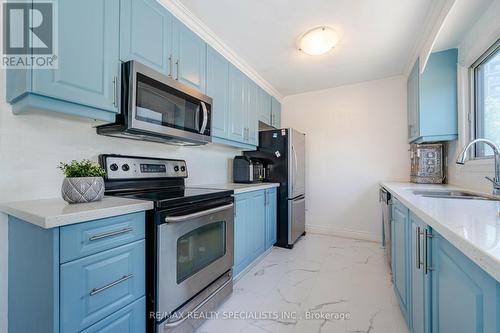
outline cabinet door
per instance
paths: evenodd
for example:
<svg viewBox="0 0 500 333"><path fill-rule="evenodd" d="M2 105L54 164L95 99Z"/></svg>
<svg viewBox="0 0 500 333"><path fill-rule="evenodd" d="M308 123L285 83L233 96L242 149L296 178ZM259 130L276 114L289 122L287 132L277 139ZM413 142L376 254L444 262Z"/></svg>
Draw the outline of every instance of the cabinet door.
<svg viewBox="0 0 500 333"><path fill-rule="evenodd" d="M408 254L408 209L396 200L393 200L392 235L392 268L393 272L394 286L400 305L402 311L405 317L408 318L408 270L407 265L409 261Z"/></svg>
<svg viewBox="0 0 500 333"><path fill-rule="evenodd" d="M258 86L254 82L247 78L248 89L247 91L248 95L246 99L247 105L247 139L247 143L257 146L258 144L258 125L259 105Z"/></svg>
<svg viewBox="0 0 500 333"><path fill-rule="evenodd" d="M144 315L146 311L145 301L145 297L143 297L138 300L128 305L109 316L81 332L84 333L142 333L146 331L146 319Z"/></svg>
<svg viewBox="0 0 500 333"><path fill-rule="evenodd" d="M279 101L274 97L272 97L271 112L271 126L272 126L279 129L281 126L281 105Z"/></svg>
<svg viewBox="0 0 500 333"><path fill-rule="evenodd" d="M409 76L407 82L407 101L408 123L408 138L410 142L415 138L419 136L419 63L418 58Z"/></svg>
<svg viewBox="0 0 500 333"><path fill-rule="evenodd" d="M229 116L228 112L229 94L229 86L228 82L229 76L229 64L227 60L215 50L208 46L207 53L207 95L213 98L212 111L212 135L220 138L227 139L229 130Z"/></svg>
<svg viewBox="0 0 500 333"><path fill-rule="evenodd" d="M207 45L201 38L179 21L174 18L173 27L173 34L174 38L173 51L175 61L174 64L174 75L177 80L194 88L203 93L206 93L206 55Z"/></svg>
<svg viewBox="0 0 500 333"><path fill-rule="evenodd" d="M439 333L453 333L457 332L480 333L491 333L500 331L498 318L499 304L499 288L496 281L441 236L433 237L432 266L432 332Z"/></svg>
<svg viewBox="0 0 500 333"><path fill-rule="evenodd" d="M266 208L265 190L261 190L252 192L251 203L251 208L249 212L249 219L247 227L247 235L249 235L250 243L249 241L250 260L254 260L256 258L265 251L265 223L266 215L265 206Z"/></svg>
<svg viewBox="0 0 500 333"><path fill-rule="evenodd" d="M413 333L426 333L430 332L430 272L425 272L425 268L424 263L426 259L425 256L429 257L430 248L428 239L426 235L430 235L430 228L413 214L410 212L410 255L411 293L411 319L410 321ZM429 247L425 248L426 244Z"/></svg>
<svg viewBox="0 0 500 333"><path fill-rule="evenodd" d="M119 0L90 0L86 1L57 1L58 43L58 69L50 70L33 70L33 92L50 97L114 112L118 112L119 58Z"/></svg>
<svg viewBox="0 0 500 333"><path fill-rule="evenodd" d="M244 93L245 77L237 68L232 65L229 65L229 130L229 139L239 142L245 142L244 138L245 138L244 132L245 132L246 117L244 105Z"/></svg>
<svg viewBox="0 0 500 333"><path fill-rule="evenodd" d="M260 121L268 125L271 125L271 96L261 89L260 91L261 93L261 102L259 118Z"/></svg>
<svg viewBox="0 0 500 333"><path fill-rule="evenodd" d="M152 0L121 0L120 5L120 59L123 61L136 60L145 65L160 72L171 76L173 68L172 49L172 28L173 16L158 1Z"/></svg>
<svg viewBox="0 0 500 333"><path fill-rule="evenodd" d="M247 227L251 213L250 208L250 199L248 195L235 195L235 211L234 234L234 276L237 276L246 266L249 262L249 257L248 244L250 241L247 232Z"/></svg>
<svg viewBox="0 0 500 333"><path fill-rule="evenodd" d="M266 191L267 198L266 203L266 249L271 248L276 243L277 237L277 205L276 188L273 188Z"/></svg>

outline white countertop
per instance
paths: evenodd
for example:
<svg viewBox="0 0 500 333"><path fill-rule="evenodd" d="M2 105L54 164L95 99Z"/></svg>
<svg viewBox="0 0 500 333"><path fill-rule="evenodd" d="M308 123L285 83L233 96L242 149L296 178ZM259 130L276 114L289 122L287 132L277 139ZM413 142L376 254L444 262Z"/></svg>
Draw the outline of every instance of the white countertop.
<svg viewBox="0 0 500 333"><path fill-rule="evenodd" d="M413 190L432 189L459 189L474 192L469 190L447 185L431 185L390 182L382 182L381 185L385 188L403 204L484 270L500 282L500 201L436 198L423 197L413 194Z"/></svg>
<svg viewBox="0 0 500 333"><path fill-rule="evenodd" d="M47 229L72 224L98 219L121 215L135 212L149 210L153 208L153 202L117 197L105 196L101 201L89 203L75 204L69 204L60 198L32 200L0 203L0 211L15 217Z"/></svg>
<svg viewBox="0 0 500 333"><path fill-rule="evenodd" d="M234 190L234 194L239 194L253 191L266 189L271 188L278 187L281 185L278 183L253 183L249 184L237 183L224 183L222 184L218 184L200 185L195 187L202 188L221 189L230 190Z"/></svg>

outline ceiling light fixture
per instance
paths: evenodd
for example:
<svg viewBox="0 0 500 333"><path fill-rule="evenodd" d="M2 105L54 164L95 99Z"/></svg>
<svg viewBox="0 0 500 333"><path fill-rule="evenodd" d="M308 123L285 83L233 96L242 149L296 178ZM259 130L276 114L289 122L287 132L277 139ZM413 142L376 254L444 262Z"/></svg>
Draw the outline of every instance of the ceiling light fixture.
<svg viewBox="0 0 500 333"><path fill-rule="evenodd" d="M310 30L302 35L299 39L299 50L300 50L310 55L321 55L329 51L334 48L338 41L339 37L335 30L329 27L325 26L321 26Z"/></svg>

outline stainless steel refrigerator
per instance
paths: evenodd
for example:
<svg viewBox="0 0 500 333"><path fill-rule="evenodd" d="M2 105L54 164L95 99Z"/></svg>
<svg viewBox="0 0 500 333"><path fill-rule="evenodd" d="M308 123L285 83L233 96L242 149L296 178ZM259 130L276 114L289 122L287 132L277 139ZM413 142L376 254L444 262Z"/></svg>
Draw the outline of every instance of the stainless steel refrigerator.
<svg viewBox="0 0 500 333"><path fill-rule="evenodd" d="M257 157L264 163L266 171L265 181L280 183L277 200L278 206L277 246L292 248L297 239L301 236L305 234L305 202L306 198L305 191L305 135L291 128L263 131L259 132L259 146L257 151L251 152L245 152L244 154L250 157Z"/></svg>

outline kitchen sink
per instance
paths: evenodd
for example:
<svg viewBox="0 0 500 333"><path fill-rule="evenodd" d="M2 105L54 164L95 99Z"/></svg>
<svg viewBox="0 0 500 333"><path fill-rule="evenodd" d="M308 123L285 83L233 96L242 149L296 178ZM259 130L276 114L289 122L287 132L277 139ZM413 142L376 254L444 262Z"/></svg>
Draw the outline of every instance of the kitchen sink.
<svg viewBox="0 0 500 333"><path fill-rule="evenodd" d="M464 199L477 200L485 200L500 201L500 198L495 197L493 196L483 195L471 192L458 190L414 190L413 194L425 197L436 198Z"/></svg>

